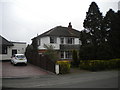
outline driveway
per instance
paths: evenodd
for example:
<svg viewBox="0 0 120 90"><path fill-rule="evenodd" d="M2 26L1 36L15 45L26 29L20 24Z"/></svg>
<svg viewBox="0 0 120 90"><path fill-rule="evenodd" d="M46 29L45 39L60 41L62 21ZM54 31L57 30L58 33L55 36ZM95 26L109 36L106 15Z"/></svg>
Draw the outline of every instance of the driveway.
<svg viewBox="0 0 120 90"><path fill-rule="evenodd" d="M17 78L20 77L25 77L38 76L43 75L54 74L52 73L42 69L41 68L28 63L28 65L27 66L20 64L22 65L19 65L15 66L10 63L10 61L6 61L8 62L1 62L0 63L2 63L2 76L3 78L7 78L11 77L9 78L14 77L12 78L17 77Z"/></svg>

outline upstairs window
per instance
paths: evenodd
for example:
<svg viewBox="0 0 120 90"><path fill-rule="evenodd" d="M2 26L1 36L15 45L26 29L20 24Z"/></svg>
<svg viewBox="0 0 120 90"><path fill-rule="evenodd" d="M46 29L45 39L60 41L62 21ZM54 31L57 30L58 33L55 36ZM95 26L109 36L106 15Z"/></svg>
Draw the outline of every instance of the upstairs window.
<svg viewBox="0 0 120 90"><path fill-rule="evenodd" d="M74 44L74 38L66 38L66 44Z"/></svg>
<svg viewBox="0 0 120 90"><path fill-rule="evenodd" d="M57 38L55 37L50 37L50 43L57 43Z"/></svg>
<svg viewBox="0 0 120 90"><path fill-rule="evenodd" d="M64 38L60 38L60 43L63 44L64 44Z"/></svg>

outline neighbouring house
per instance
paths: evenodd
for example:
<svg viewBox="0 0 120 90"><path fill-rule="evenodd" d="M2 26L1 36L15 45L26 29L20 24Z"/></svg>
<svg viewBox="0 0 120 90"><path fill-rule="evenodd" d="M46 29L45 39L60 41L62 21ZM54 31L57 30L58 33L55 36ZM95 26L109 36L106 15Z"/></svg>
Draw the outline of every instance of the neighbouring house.
<svg viewBox="0 0 120 90"><path fill-rule="evenodd" d="M26 43L24 42L13 42L9 41L0 35L0 60L9 60L13 54L24 54L26 47Z"/></svg>
<svg viewBox="0 0 120 90"><path fill-rule="evenodd" d="M81 43L79 39L80 33L80 31L73 29L71 23L69 23L68 27L56 26L58 27L53 28L46 32L38 36L33 38L32 41L32 42L37 41L37 45L39 54L41 54L45 52L46 50L46 48L44 48L44 44L49 45L51 45L55 48L53 49L59 52L59 56L60 60L71 60L72 58L72 51L75 50L79 50L80 46Z"/></svg>

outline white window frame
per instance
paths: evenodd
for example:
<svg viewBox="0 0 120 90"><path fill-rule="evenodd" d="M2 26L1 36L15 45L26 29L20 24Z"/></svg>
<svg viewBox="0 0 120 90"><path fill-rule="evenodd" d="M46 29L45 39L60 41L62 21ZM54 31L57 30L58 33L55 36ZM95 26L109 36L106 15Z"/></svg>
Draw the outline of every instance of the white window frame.
<svg viewBox="0 0 120 90"><path fill-rule="evenodd" d="M75 44L75 38L69 37L67 37L66 40L66 44Z"/></svg>
<svg viewBox="0 0 120 90"><path fill-rule="evenodd" d="M65 59L72 59L72 52L70 51L65 51Z"/></svg>
<svg viewBox="0 0 120 90"><path fill-rule="evenodd" d="M64 37L61 37L60 40L60 44L64 44Z"/></svg>
<svg viewBox="0 0 120 90"><path fill-rule="evenodd" d="M50 36L52 37L50 37L50 43L55 44L53 43L57 43L57 37ZM52 40L53 38L53 41L51 41Z"/></svg>
<svg viewBox="0 0 120 90"><path fill-rule="evenodd" d="M72 51L61 51L60 53L60 58L63 59L72 59ZM63 57L61 57L62 53L63 55Z"/></svg>

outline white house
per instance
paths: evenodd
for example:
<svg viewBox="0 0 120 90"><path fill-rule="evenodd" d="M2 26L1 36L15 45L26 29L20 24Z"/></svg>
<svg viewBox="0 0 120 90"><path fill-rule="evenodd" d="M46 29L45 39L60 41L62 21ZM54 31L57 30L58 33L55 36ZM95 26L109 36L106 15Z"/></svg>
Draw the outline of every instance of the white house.
<svg viewBox="0 0 120 90"><path fill-rule="evenodd" d="M72 50L79 50L79 49L81 42L79 41L80 31L73 29L71 24L70 22L68 27L66 27L58 26L54 28L53 28L46 32L38 36L33 38L32 41L36 40L37 41L38 49L39 53L42 53L46 51L46 48L44 48L44 44L48 45L52 45L53 46L55 50L59 51L60 60L61 59L67 59L65 60L70 59L72 59Z"/></svg>
<svg viewBox="0 0 120 90"><path fill-rule="evenodd" d="M5 39L4 37L0 36L1 41L0 44L0 60L9 60L13 54L24 54L25 52L26 47L26 43L24 42L11 42Z"/></svg>

